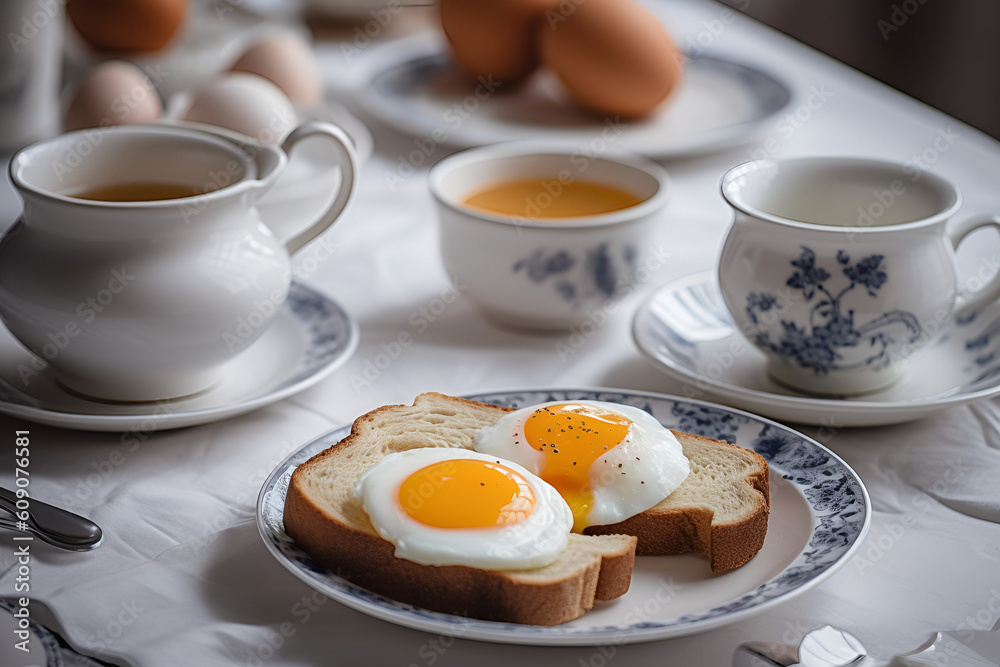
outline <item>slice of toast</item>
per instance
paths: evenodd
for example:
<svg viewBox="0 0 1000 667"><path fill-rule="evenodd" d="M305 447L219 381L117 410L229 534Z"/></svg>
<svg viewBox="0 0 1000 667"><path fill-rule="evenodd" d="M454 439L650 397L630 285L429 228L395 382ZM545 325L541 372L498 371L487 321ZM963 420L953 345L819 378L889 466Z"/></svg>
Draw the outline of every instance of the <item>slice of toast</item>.
<svg viewBox="0 0 1000 667"><path fill-rule="evenodd" d="M595 600L610 600L627 592L634 563L636 538L626 535L589 536L572 534L566 549L554 563L532 570L489 570L460 566L425 566L394 556L394 545L378 536L352 489L363 472L390 453L425 447L451 447L471 449L474 436L482 427L495 423L508 409L427 392L417 397L413 406L386 406L357 418L348 437L299 466L292 475L283 515L286 532L318 563L355 583L399 601L434 610L489 620L551 626L577 618L593 607Z"/></svg>
<svg viewBox="0 0 1000 667"><path fill-rule="evenodd" d="M618 523L585 528L585 533L594 535L623 533L638 536L637 555L668 555L692 552L707 555L713 572L722 572L734 569L748 562L763 546L769 514L769 490L768 467L766 460L756 452L728 443L674 430L690 463L691 471L687 479L670 495L651 509Z"/></svg>
<svg viewBox="0 0 1000 667"><path fill-rule="evenodd" d="M627 591L635 555L662 555L696 552L707 555L713 571L721 572L743 565L762 548L769 508L767 463L760 455L735 445L674 431L691 463L691 474L668 498L646 512L616 524L586 528L585 535L570 535L570 544L558 560L546 567L528 571L493 571L457 566L424 566L394 556L394 545L379 537L352 490L361 474L389 453L421 447L456 447L471 449L474 436L482 427L493 424L510 409L427 392L417 397L413 406L387 406L357 418L348 437L301 465L292 475L284 512L285 529L296 542L319 563L358 584L392 598L426 608L484 619L542 625L559 624L580 616L593 606L594 600L611 600Z"/></svg>

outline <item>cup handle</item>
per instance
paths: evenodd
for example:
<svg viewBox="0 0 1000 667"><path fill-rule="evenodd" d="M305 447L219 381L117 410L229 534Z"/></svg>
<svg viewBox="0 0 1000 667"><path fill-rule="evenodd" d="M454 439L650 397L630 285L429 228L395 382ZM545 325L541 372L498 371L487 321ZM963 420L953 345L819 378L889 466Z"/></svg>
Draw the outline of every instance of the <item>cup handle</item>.
<svg viewBox="0 0 1000 667"><path fill-rule="evenodd" d="M956 311L958 313L976 310L1000 299L1000 271L985 284L985 286L975 291L963 290L959 292ZM949 238L955 250L969 234L979 229L992 226L1000 232L1000 216L994 215L980 215L956 224L949 232Z"/></svg>
<svg viewBox="0 0 1000 667"><path fill-rule="evenodd" d="M328 139L334 151L341 174L341 182L339 192L327 209L319 213L314 222L302 231L283 242L290 256L332 226L353 198L357 190L357 181L358 161L356 153L350 140L344 131L331 123L312 120L304 123L291 132L282 144L282 149L290 156L295 145L301 140L312 137L323 137Z"/></svg>

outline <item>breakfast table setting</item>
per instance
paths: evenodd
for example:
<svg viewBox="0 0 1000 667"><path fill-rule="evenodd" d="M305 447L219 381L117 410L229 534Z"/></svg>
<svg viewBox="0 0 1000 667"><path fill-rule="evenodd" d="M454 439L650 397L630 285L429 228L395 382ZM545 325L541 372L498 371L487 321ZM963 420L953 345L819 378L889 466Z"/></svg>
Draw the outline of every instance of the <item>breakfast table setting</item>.
<svg viewBox="0 0 1000 667"><path fill-rule="evenodd" d="M461 37L478 47L436 5L362 1L193 0L174 44L157 54L105 61L89 48L99 30L66 7L76 28L38 7L13 20L34 58L51 45L26 28L60 22L54 48L72 86L50 81L49 111L30 115L50 129L4 146L10 176L0 190L0 432L9 444L0 459L0 610L0 665L273 666L340 665L867 665L1000 665L1000 203L1000 146L994 138L713 0L642 0L639 36L603 55L637 54L650 24L665 26L678 51L660 80L663 97L602 100L571 70L590 56L543 40L546 69L514 84L519 74L470 76ZM446 591L400 601L356 569L360 556L333 567L307 540L309 521L293 516L290 499L304 494L302 472L384 406L409 406L427 391L530 412L536 405L616 405L634 429L644 422L752 450L764 467L767 532L739 563L718 568L702 554L642 555L641 540L627 592L588 601L586 613L539 625L432 608ZM553 35L587 14L586 2L565 0L542 11ZM611 208L561 209L576 198L627 197ZM419 425L429 432L455 415L440 407ZM182 181L186 191L155 191L157 180ZM101 99L113 104L115 123L100 123Z"/></svg>

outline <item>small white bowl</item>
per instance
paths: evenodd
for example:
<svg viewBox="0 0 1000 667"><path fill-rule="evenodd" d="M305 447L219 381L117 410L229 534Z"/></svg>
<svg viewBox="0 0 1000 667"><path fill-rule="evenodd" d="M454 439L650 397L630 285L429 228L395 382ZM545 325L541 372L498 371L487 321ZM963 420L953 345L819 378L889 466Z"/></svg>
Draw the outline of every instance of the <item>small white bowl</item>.
<svg viewBox="0 0 1000 667"><path fill-rule="evenodd" d="M628 152L607 149L598 155L563 146L541 146L536 142L517 142L470 149L447 157L430 169L429 188L438 206L441 254L445 267L459 292L472 298L488 317L504 324L535 329L564 329L583 322L594 310L606 309L635 288L637 272L647 263L671 184L667 172L654 162ZM610 213L569 218L538 218L527 205L524 217L488 213L466 207L461 203L471 194L493 184L523 178L540 178L552 183L549 196L570 179L594 182L626 190L642 198L636 205ZM544 209L545 193L533 203Z"/></svg>

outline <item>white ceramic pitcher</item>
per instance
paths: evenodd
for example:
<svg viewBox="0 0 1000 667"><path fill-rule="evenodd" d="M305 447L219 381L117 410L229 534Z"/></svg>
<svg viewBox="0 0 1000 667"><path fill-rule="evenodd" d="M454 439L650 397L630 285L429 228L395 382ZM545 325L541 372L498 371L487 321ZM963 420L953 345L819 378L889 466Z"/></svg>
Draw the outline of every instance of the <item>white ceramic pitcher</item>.
<svg viewBox="0 0 1000 667"><path fill-rule="evenodd" d="M9 331L33 353L48 363L63 386L84 395L118 401L146 401L185 396L208 389L218 380L226 363L249 347L272 323L288 293L291 273L289 256L334 224L355 193L357 161L349 139L339 128L328 123L308 122L294 130L280 148L238 135L192 126L136 125L68 133L30 146L15 154L10 166L11 180L24 201L24 215L0 241L0 317ZM289 160L286 152L308 136L326 138L340 168L340 189L329 205L292 237L280 240L262 220L254 203L273 185ZM72 196L86 190L116 184L153 182L183 185L201 194L179 198L144 201L95 201ZM26 385L37 372L37 368L21 368L18 374Z"/></svg>

